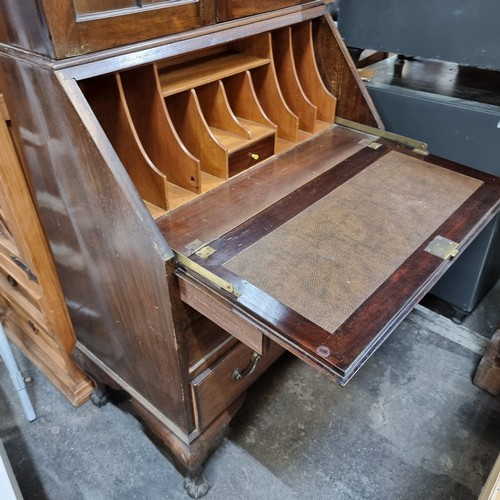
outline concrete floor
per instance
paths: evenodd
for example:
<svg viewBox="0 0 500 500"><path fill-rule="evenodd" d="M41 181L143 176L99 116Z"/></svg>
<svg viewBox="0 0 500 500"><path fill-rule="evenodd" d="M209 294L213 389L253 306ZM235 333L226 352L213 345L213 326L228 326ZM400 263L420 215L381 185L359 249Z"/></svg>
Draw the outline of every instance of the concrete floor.
<svg viewBox="0 0 500 500"><path fill-rule="evenodd" d="M213 486L206 499L402 499L476 499L500 450L500 401L472 385L471 378L486 342L500 322L500 286L497 286L461 327L421 306L414 311L345 388L341 388L301 362L287 356L278 361L252 388L242 409L234 420L226 437L207 464L206 472ZM186 499L181 476L146 436L136 419L111 404L99 410L89 402L75 410L21 354L16 354L25 374L35 379L29 389L39 419L32 423L25 421L4 366L0 361L0 433L25 498L58 500L75 499Z"/></svg>

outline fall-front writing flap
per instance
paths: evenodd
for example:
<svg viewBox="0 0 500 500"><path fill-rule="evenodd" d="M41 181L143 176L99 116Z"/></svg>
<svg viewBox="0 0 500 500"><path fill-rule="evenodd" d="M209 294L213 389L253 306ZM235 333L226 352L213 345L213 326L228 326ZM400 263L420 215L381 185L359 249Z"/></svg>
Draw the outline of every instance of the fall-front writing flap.
<svg viewBox="0 0 500 500"><path fill-rule="evenodd" d="M232 310L256 322L263 333L323 372L345 383L410 310L494 214L499 201L500 189L497 179L436 158L422 156L382 140L378 148L365 147L247 219L210 241L198 240L200 247L185 251L191 262L209 272L204 276L196 267L181 265L184 273L200 280L231 304ZM283 172L316 164L320 170L328 164L327 148L332 145L332 130L261 167L262 172L268 171L268 182L286 182ZM242 176L233 183L229 192L223 189L211 196L218 206L214 213L211 203L197 206L203 212L204 224L217 226L217 210L239 213L237 189L241 186L244 195L259 200L270 189L255 181L252 191ZM183 213L172 212L172 222L183 217ZM217 275L218 284L209 277Z"/></svg>

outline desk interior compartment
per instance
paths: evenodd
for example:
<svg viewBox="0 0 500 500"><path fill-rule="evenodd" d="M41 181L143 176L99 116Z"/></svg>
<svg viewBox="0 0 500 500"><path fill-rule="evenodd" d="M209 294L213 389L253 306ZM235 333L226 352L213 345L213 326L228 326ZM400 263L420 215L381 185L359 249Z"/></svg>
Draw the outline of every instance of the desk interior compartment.
<svg viewBox="0 0 500 500"><path fill-rule="evenodd" d="M285 27L216 46L187 53L135 68L83 80L80 85L101 126L150 211L156 217L189 201L264 160L284 151L322 131L334 123L336 99L327 89L319 73L314 53L311 21L305 21L293 27Z"/></svg>

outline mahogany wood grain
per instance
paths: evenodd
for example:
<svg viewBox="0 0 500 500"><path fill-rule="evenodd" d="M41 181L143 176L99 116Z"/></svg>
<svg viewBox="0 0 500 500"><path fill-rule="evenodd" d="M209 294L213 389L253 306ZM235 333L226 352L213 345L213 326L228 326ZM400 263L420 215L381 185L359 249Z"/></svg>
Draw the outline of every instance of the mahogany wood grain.
<svg viewBox="0 0 500 500"><path fill-rule="evenodd" d="M245 344L254 351L262 355L268 349L268 340L256 326L252 325L246 320L234 314L233 310L222 298L217 300L213 294L209 294L204 286L189 278L182 274L178 274L181 299L190 306Z"/></svg>
<svg viewBox="0 0 500 500"><path fill-rule="evenodd" d="M264 160L273 156L275 149L275 136L272 134L264 138L252 143L241 149L229 155L229 176L231 177L238 174Z"/></svg>
<svg viewBox="0 0 500 500"><path fill-rule="evenodd" d="M189 376L193 378L212 364L226 352L231 348L238 343L238 340L229 334L207 318L201 315L196 318L194 310L190 315L192 319L191 326L186 329L187 345L189 364Z"/></svg>
<svg viewBox="0 0 500 500"><path fill-rule="evenodd" d="M306 95L317 108L317 112L318 119L332 124L334 120L337 100L327 89L318 71L316 63L312 38L312 27L311 22L307 21L291 27L292 33L291 40L293 44L293 54L299 79Z"/></svg>
<svg viewBox="0 0 500 500"><path fill-rule="evenodd" d="M166 175L168 181L195 193L201 193L201 177L199 160L192 155L183 144L174 128L163 98L160 93L157 71L154 65L148 65L120 73L120 78L127 106L139 139L147 154L156 168Z"/></svg>
<svg viewBox="0 0 500 500"><path fill-rule="evenodd" d="M313 20L313 39L315 58L321 78L327 88L337 99L336 114L341 117L346 119L378 128L384 128L383 124L364 84L361 79L344 43L331 17L325 15L324 17Z"/></svg>
<svg viewBox="0 0 500 500"><path fill-rule="evenodd" d="M223 83L230 107L238 117L276 129L276 125L268 118L259 102L253 86L252 79L249 71L224 79Z"/></svg>
<svg viewBox="0 0 500 500"><path fill-rule="evenodd" d="M102 127L127 171L142 197L152 204L164 209L168 209L167 182L167 177L155 167L146 153L142 145L132 120L121 83L120 74L115 74L85 81L83 87L86 97Z"/></svg>
<svg viewBox="0 0 500 500"><path fill-rule="evenodd" d="M1 42L24 48L50 57L54 56L52 45L48 31L44 25L43 15L38 3L28 0L5 0L0 3L0 40Z"/></svg>
<svg viewBox="0 0 500 500"><path fill-rule="evenodd" d="M224 0L218 0L217 7L218 18L220 21L224 21L268 11L306 3L308 0Z"/></svg>
<svg viewBox="0 0 500 500"><path fill-rule="evenodd" d="M196 431L191 434L192 437L188 443L181 440L164 425L145 407L132 400L132 404L139 417L160 441L158 444L162 447L167 446L169 451L173 456L175 467L179 469L182 474L189 475L189 473L198 471L204 462L220 441L232 418L242 405L246 394L242 393L238 398L207 427L204 428L203 433Z"/></svg>
<svg viewBox="0 0 500 500"><path fill-rule="evenodd" d="M268 352L257 362L254 372L249 375L238 380L232 378L233 372L237 369L243 371L251 365L253 352L250 348L242 344L236 346L213 366L200 374L192 381L193 398L196 404L198 427L202 430L207 426L236 399L285 351L273 342Z"/></svg>
<svg viewBox="0 0 500 500"><path fill-rule="evenodd" d="M55 4L53 0L42 0L41 5L43 9L44 17L52 42L55 58L59 59L76 55L118 46L137 41L150 39L181 31L191 30L200 26L204 23L213 22L213 19L201 20L201 8L210 0L202 0L179 5L173 4L167 4L160 8L149 9L144 8L135 13L124 12L120 15L95 17L87 20L80 20L75 17L73 5L70 1Z"/></svg>
<svg viewBox="0 0 500 500"><path fill-rule="evenodd" d="M200 169L212 175L223 178L228 178L228 153L217 140L207 123L202 112L195 89L190 90L167 98L167 107L175 127L182 141L188 149L195 157L200 159Z"/></svg>
<svg viewBox="0 0 500 500"><path fill-rule="evenodd" d="M13 129L39 139L35 148L23 147L23 155L35 189L34 193L45 232L50 240L57 269L68 308L78 339L105 366L184 432L189 433L195 426L189 402L189 388L187 359L179 354L185 341L174 326L170 285L172 253L159 232L118 157L110 145L77 83L38 66L1 55L0 60L0 78L6 88L5 95L7 100L27 103L10 111ZM62 149L61 145L79 145Z"/></svg>
<svg viewBox="0 0 500 500"><path fill-rule="evenodd" d="M500 393L500 328L493 336L479 365L475 374L473 382L477 386L497 397Z"/></svg>
<svg viewBox="0 0 500 500"><path fill-rule="evenodd" d="M279 83L285 99L287 103L293 111L299 118L299 128L312 133L314 132L317 112L317 108L309 99L304 92L300 83L295 63L292 46L291 29L289 27L273 32L272 39L274 62Z"/></svg>
<svg viewBox="0 0 500 500"><path fill-rule="evenodd" d="M50 68L56 71L63 71L66 77L80 80L107 73L121 71L135 67L138 63L143 64L156 63L169 64L165 59L176 58L189 58L189 54L200 50L204 51L209 47L217 52L218 48L234 44L234 40L277 29L320 16L327 15L326 7L321 0L314 0L306 4L277 11L273 11L238 20L223 26L207 26L194 30L170 35L156 39L134 43L127 46L104 50L97 53L72 57L65 60L54 61L50 62ZM47 61L22 52L23 56L44 66L49 66ZM9 49L21 55L15 48Z"/></svg>

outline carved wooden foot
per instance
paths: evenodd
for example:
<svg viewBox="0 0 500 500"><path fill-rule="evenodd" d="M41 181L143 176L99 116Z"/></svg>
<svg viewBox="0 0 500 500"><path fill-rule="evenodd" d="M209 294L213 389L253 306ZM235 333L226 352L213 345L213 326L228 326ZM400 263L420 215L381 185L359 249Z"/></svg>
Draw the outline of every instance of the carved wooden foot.
<svg viewBox="0 0 500 500"><path fill-rule="evenodd" d="M188 473L184 481L184 487L188 495L192 498L197 499L201 498L206 495L209 490L211 486L205 476L203 468L199 468L197 471Z"/></svg>

